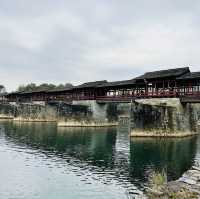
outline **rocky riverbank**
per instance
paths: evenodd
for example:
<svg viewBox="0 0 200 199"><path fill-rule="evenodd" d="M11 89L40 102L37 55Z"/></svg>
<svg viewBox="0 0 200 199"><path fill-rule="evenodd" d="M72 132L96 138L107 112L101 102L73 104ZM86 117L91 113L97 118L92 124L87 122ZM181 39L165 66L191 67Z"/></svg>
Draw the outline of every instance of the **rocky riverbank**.
<svg viewBox="0 0 200 199"><path fill-rule="evenodd" d="M159 184L155 184L149 188L148 187L146 193L148 199L166 199L170 198L175 199L199 199L200 197L200 167L193 166L193 167L182 175L182 177L175 181L167 182L164 180ZM162 177L156 177L161 179L163 178L160 173L159 175Z"/></svg>

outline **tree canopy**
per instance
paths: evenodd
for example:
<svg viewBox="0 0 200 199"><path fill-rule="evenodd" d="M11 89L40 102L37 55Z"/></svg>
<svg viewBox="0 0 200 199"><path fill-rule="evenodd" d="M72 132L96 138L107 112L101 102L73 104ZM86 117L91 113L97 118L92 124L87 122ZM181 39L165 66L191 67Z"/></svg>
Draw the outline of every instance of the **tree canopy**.
<svg viewBox="0 0 200 199"><path fill-rule="evenodd" d="M67 88L74 86L73 85L69 83L56 85L52 84L45 83L38 85L37 85L34 83L29 83L31 84L24 85L20 85L17 90L17 91L22 92L27 91L31 91L46 90L60 89L68 87Z"/></svg>

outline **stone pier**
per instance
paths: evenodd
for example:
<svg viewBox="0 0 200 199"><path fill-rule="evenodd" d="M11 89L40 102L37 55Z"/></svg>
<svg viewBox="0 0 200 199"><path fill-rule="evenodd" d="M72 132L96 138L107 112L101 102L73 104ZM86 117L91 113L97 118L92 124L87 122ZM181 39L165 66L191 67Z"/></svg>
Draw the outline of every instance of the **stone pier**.
<svg viewBox="0 0 200 199"><path fill-rule="evenodd" d="M67 104L63 102L56 102L43 105L43 104L28 103L4 104L0 104L0 119L10 118L15 121L32 122L42 122L53 121L58 122L58 126L70 126L77 127L75 126L86 127L99 127L116 126L118 118L117 109L117 105L113 103L109 104L99 104L94 100L89 100L85 101L73 101L73 104Z"/></svg>
<svg viewBox="0 0 200 199"><path fill-rule="evenodd" d="M58 126L73 126L98 127L116 126L118 124L117 122L118 118L117 109L117 104L113 103L110 104L106 103L100 103L100 104L95 100L82 100L78 101L73 101L73 105L79 106L83 106L87 108L88 112L88 117L84 117L80 118L80 120L73 121L67 120L64 122L58 124Z"/></svg>
<svg viewBox="0 0 200 199"><path fill-rule="evenodd" d="M132 103L131 112L131 136L140 137L144 137L148 136L151 137L158 136L177 137L181 137L193 135L198 133L198 124L200 117L200 104L194 104L190 103L186 104L182 104L178 98L158 98L156 99L143 99L137 100Z"/></svg>

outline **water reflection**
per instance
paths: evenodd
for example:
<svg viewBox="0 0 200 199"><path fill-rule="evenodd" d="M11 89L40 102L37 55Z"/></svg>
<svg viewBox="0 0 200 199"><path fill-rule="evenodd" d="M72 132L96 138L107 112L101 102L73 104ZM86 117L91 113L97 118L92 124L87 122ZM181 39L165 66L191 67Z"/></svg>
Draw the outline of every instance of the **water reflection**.
<svg viewBox="0 0 200 199"><path fill-rule="evenodd" d="M56 155L61 155L64 153L71 157L76 158L83 161L87 161L96 166L101 166L112 167L113 163L113 159L116 139L116 128L57 128L54 124L38 123L17 123L17 122L12 125L8 124L4 126L6 127L5 132L7 139L11 139L18 144L25 144L25 145L41 149L45 152L53 151Z"/></svg>
<svg viewBox="0 0 200 199"><path fill-rule="evenodd" d="M121 126L118 129L114 128L57 128L55 124L47 123L22 123L4 122L0 124L0 139L5 139L8 145L26 151L27 149L36 151L36 157L42 154L51 161L56 162L57 167L61 167L65 168L67 173L70 170L78 176L83 176L86 174L84 181L89 184L94 184L93 180L97 180L105 184L110 184L115 183L125 188L131 196L140 193L136 187L142 189L146 182L150 172L154 170L162 170L163 168L167 169L169 179L175 179L181 176L183 172L190 168L194 162L197 148L199 144L196 137L193 137L181 139L130 139L128 135L129 128L126 126ZM55 170L54 166L50 166ZM72 165L72 168L67 165Z"/></svg>
<svg viewBox="0 0 200 199"><path fill-rule="evenodd" d="M131 170L130 170L132 177L143 181L147 181L148 173L154 171L162 171L164 168L167 172L169 180L174 180L178 178L187 170L191 167L194 162L195 154L196 154L197 142L196 144L197 138L195 137L189 137L187 138L179 138L177 139L173 138L165 139L145 138L147 139L135 138L131 139L130 152L131 157L130 166Z"/></svg>

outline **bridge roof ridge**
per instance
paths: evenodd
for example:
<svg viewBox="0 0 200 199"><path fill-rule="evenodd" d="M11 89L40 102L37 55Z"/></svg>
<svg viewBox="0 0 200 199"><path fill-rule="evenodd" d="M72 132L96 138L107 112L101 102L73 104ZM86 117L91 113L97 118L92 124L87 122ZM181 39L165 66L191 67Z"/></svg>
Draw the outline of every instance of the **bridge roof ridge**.
<svg viewBox="0 0 200 199"><path fill-rule="evenodd" d="M136 80L147 79L165 78L168 77L178 77L183 75L187 73L190 73L190 71L189 67L184 67L180 68L176 68L168 69L160 70L149 72L147 72L142 75L135 78Z"/></svg>
<svg viewBox="0 0 200 199"><path fill-rule="evenodd" d="M105 83L97 87L112 87L121 86L130 85L134 85L136 83L135 79L131 79L129 80L125 80L117 81L113 81Z"/></svg>
<svg viewBox="0 0 200 199"><path fill-rule="evenodd" d="M94 88L106 83L107 83L107 80L100 80L100 81L86 82L77 86L72 87L75 89L78 88Z"/></svg>

